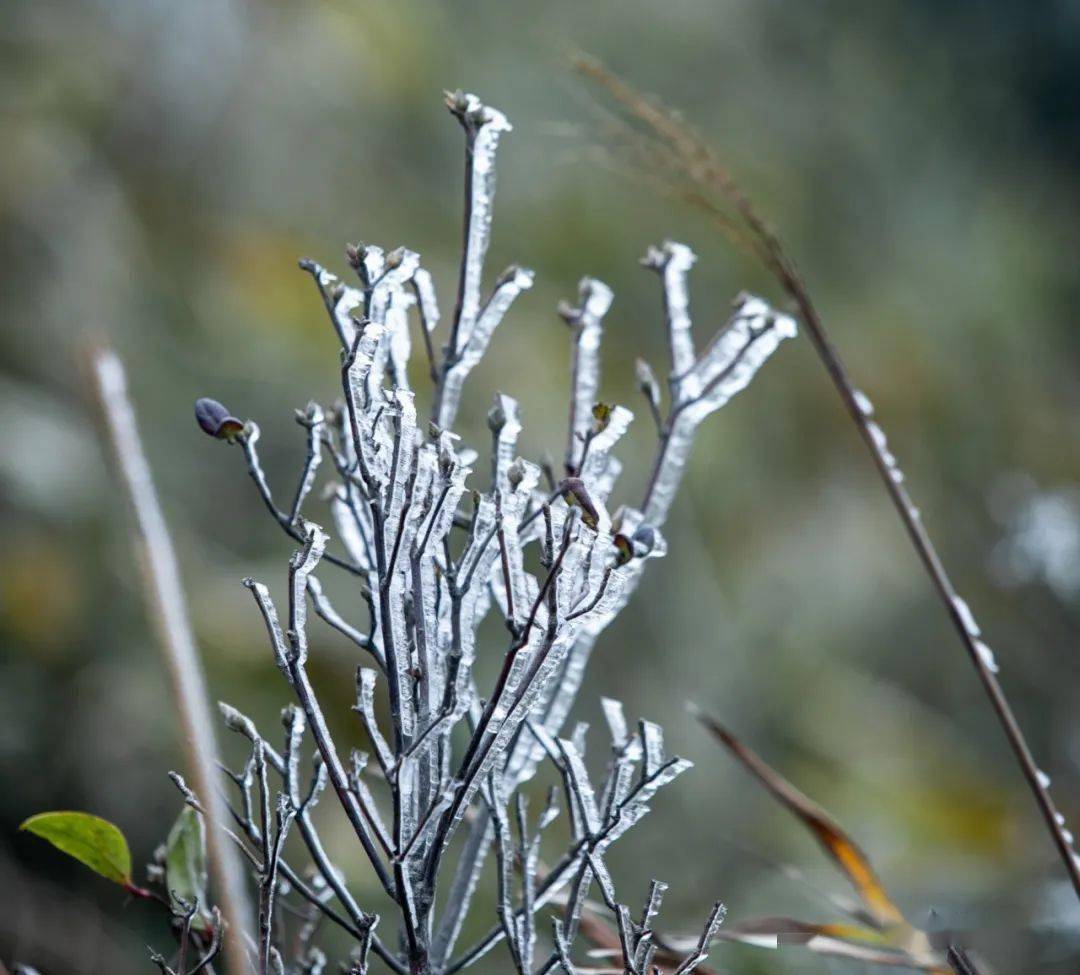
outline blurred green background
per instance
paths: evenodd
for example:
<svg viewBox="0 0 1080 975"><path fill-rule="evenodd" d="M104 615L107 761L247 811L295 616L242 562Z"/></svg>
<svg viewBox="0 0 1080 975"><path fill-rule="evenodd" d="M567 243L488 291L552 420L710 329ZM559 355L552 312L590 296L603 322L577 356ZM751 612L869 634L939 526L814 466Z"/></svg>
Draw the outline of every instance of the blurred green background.
<svg viewBox="0 0 1080 975"><path fill-rule="evenodd" d="M717 147L788 242L854 374L873 399L929 528L998 655L1003 681L1067 817L1080 823L1080 493L1080 275L1077 270L1080 193L1080 3L689 0L542 4L215 0L7 0L0 18L0 527L0 957L34 963L48 973L147 972L145 945L169 942L156 916L15 827L39 809L84 808L122 824L142 864L179 810L165 771L183 763L161 659L144 614L127 518L100 446L80 359L86 341L107 338L126 360L214 692L272 727L287 696L240 578L251 573L280 588L291 546L263 514L236 453L203 437L191 419L193 398L210 394L261 423L271 482L291 484L304 450L291 408L336 396L336 344L298 256L341 268L344 242L360 240L420 250L450 309L460 231L462 135L441 105L441 89L464 87L506 111L516 126L503 144L489 276L513 260L538 272L469 382L463 433L478 439L492 391L505 388L523 402L526 452L559 451L564 431L567 335L553 308L587 272L616 290L606 334L604 396L637 407L632 362L642 352L659 365L664 345L657 280L635 265L647 245L671 236L697 249L692 305L699 339L712 334L738 289L776 290L699 217L597 161L591 97L559 57L566 45L580 46L686 113ZM635 902L653 874L668 880L667 927L689 932L719 896L736 919L786 912L811 921L837 919L821 890L846 891L804 831L695 728L683 707L689 697L706 706L851 830L913 922L961 930L998 972L1074 972L1080 952L1080 911L972 671L813 352L802 338L782 349L749 389L705 425L669 533L671 553L602 642L578 706L600 744L599 694L664 724L672 747L698 764L610 856L623 896ZM791 948L775 953L719 946L712 960L728 973L863 971ZM347 728L353 657L320 627L316 677ZM617 498L638 498L652 441L642 421L621 452L628 468ZM370 885L344 836L334 838L361 890ZM797 864L810 882L792 880L775 863Z"/></svg>

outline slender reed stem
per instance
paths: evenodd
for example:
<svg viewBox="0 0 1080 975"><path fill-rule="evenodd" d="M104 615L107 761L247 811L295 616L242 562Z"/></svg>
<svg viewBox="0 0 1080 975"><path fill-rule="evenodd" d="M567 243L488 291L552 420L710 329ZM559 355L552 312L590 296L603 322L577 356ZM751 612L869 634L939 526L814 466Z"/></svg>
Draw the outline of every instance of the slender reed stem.
<svg viewBox="0 0 1080 975"><path fill-rule="evenodd" d="M977 629L970 624L970 619L903 483L894 476L895 465L881 437L876 435L869 416L860 408L860 398L799 277L771 234L768 243L776 264L770 268L798 307L800 317L820 358L847 410L869 450L887 491L976 671L1021 770L1035 798L1047 828L1065 865L1075 891L1080 898L1080 861L1059 819L1046 779L1039 769L997 677L981 650Z"/></svg>
<svg viewBox="0 0 1080 975"><path fill-rule="evenodd" d="M1080 898L1080 863L1048 791L1048 780L1039 769L998 680L992 659L979 639L979 632L966 606L957 593L903 483L903 478L865 399L852 382L796 268L775 233L764 222L707 143L677 117L589 57L580 54L574 59L577 70L604 90L628 114L625 123L630 140L639 147L652 141L662 146L673 171L692 186L690 190L670 177L666 181L669 191L704 210L726 236L761 263L791 299L817 353L845 407L865 443L911 541L962 642L975 669L1077 893Z"/></svg>
<svg viewBox="0 0 1080 975"><path fill-rule="evenodd" d="M128 397L125 373L121 359L109 348L98 348L91 353L95 392L102 411L121 480L137 524L137 547L146 598L157 630L180 717L189 770L203 803L211 867L222 912L231 926L231 935L223 941L229 972L241 975L249 971L243 936L252 916L239 859L223 832L228 815L217 783L217 752L202 666L192 633L173 544L156 494L149 465L139 437L135 412Z"/></svg>

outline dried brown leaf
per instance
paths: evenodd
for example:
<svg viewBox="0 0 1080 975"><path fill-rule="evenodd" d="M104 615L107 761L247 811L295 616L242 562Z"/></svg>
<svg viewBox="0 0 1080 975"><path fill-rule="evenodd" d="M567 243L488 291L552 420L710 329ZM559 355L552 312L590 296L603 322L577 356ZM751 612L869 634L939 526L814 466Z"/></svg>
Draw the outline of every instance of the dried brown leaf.
<svg viewBox="0 0 1080 975"><path fill-rule="evenodd" d="M771 794L802 821L856 889L875 921L883 928L907 924L902 914L892 901L865 854L834 819L769 765L714 718L698 710L696 717L742 764Z"/></svg>

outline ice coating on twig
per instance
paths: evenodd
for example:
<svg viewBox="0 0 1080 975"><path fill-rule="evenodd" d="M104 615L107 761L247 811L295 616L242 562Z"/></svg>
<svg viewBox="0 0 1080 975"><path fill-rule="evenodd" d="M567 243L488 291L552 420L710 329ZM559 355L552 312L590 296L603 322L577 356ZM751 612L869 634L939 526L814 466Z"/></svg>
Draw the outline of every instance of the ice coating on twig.
<svg viewBox="0 0 1080 975"><path fill-rule="evenodd" d="M570 411L568 439L565 462L567 474L578 473L579 463L585 440L593 425L592 409L598 401L600 378L600 350L604 317L613 302L613 293L607 285L597 279L586 277L579 282L578 306L560 305L560 313L572 330Z"/></svg>
<svg viewBox="0 0 1080 975"><path fill-rule="evenodd" d="M671 241L666 241L658 247L650 247L642 261L643 265L658 272L662 280L664 304L671 366L670 379L673 394L677 401L695 396L701 391L698 377L691 375L695 360L695 346L689 309L689 294L688 281L689 271L698 258L687 245Z"/></svg>
<svg viewBox="0 0 1080 975"><path fill-rule="evenodd" d="M513 264L482 299L484 261L491 237L495 153L507 120L472 96L458 93L446 102L466 133L466 213L457 298L444 342L434 342L441 316L434 282L415 252L356 243L345 252L357 280L348 286L313 260L300 265L311 275L342 349L340 404L309 404L298 416L307 447L288 509L279 508L258 455L258 424L235 420L236 434L260 499L297 547L288 567L288 622L282 626L267 586L249 581L275 657L297 700L284 714L285 748L278 755L248 719L228 710L225 720L252 745L252 759L230 777L240 792L234 812L243 840L262 850L264 907L269 866L310 911L347 931L357 944L355 971L364 971L369 950L397 974L454 975L503 940L520 975L571 967L576 933L595 893L617 922L627 973L648 975L654 957L651 930L665 887L654 880L638 923L620 900L604 858L609 847L646 816L654 795L691 765L665 754L662 730L650 721L630 725L619 702L603 700L610 741L603 778L591 779L584 723L564 731L593 647L636 589L649 563L667 552L662 531L700 422L742 390L795 326L759 299L742 297L730 322L697 354L689 311L688 275L696 257L687 246L670 242L651 250L645 262L659 272L671 363L667 417L658 384L646 365L636 370L659 434L655 459L641 508L612 505L621 468L616 452L634 417L628 408L600 400L601 338L613 291L597 279L582 278L576 305L559 307L570 329L571 381L564 476L520 456L521 414L513 396L496 392L488 417L491 462L474 478L476 453L452 432L465 383L516 299L533 284L533 273ZM357 674L355 711L370 753L339 754L306 667L321 645L309 630L308 602L317 616L365 656ZM382 940L328 856L309 812L329 786L396 913L401 937ZM558 769L571 822L569 847L550 856L540 851L559 806L554 793L534 818L520 789L545 758ZM499 923L481 941L452 958L490 850L495 853ZM431 424L417 424L416 396L409 386L409 311L416 307L433 387ZM493 682L481 688L475 669L478 629L491 612L499 616L507 637ZM292 865L280 841L291 821L315 869L309 881ZM554 952L538 959L537 917L544 908L560 910ZM346 597L314 575L322 562L344 570L353 588ZM721 913L714 910L700 944L681 966L686 973L700 963ZM304 516L321 498L330 509L333 538ZM269 776L280 775L286 800L276 821L269 799ZM316 754L305 789L303 743L310 736ZM333 470L321 491L316 488L325 467ZM468 835L456 845L457 829L468 822Z"/></svg>
<svg viewBox="0 0 1080 975"><path fill-rule="evenodd" d="M785 339L793 338L797 331L794 318L774 312L762 299L749 296L742 298L727 325L715 336L688 371L672 378L673 404L662 429L660 447L650 476L642 509L644 521L661 526L668 514L681 481L698 426L708 415L724 406L732 397L747 387L754 376Z"/></svg>
<svg viewBox="0 0 1080 975"><path fill-rule="evenodd" d="M446 95L446 106L461 124L466 136L466 172L465 237L459 276L457 301L432 415L433 420L444 429L452 427L457 413L463 379L472 365L455 369L465 354L475 357L482 355L491 334L512 298L531 283L531 274L527 281L513 274L514 281L511 290L507 290L498 304L493 306L499 291L498 286L488 304L491 313L485 325L487 336L473 343L473 333L481 316L481 290L484 261L490 243L495 184L495 157L501 135L513 128L505 116L496 109L485 105L474 95L458 91Z"/></svg>
<svg viewBox="0 0 1080 975"><path fill-rule="evenodd" d="M441 428L447 429L454 425L464 383L470 371L479 363L487 349L493 333L518 295L532 286L534 278L533 271L514 266L505 271L496 284L494 292L476 321L469 329L468 336L444 367L441 384L438 393L434 422Z"/></svg>

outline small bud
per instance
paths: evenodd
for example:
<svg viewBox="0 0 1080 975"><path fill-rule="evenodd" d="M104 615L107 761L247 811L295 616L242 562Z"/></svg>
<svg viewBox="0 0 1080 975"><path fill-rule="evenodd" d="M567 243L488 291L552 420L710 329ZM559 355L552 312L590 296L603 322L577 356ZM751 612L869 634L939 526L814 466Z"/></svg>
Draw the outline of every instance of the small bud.
<svg viewBox="0 0 1080 975"><path fill-rule="evenodd" d="M615 535L614 542L617 551L616 556L616 564L620 566L626 564L633 558L634 554L632 542L626 535L620 533Z"/></svg>
<svg viewBox="0 0 1080 975"><path fill-rule="evenodd" d="M444 440L439 447L439 470L443 477L448 477L452 471L455 465L455 459L451 448Z"/></svg>
<svg viewBox="0 0 1080 975"><path fill-rule="evenodd" d="M525 473L525 469L522 461L519 457L507 468L507 478L512 490L516 490L523 481Z"/></svg>
<svg viewBox="0 0 1080 975"><path fill-rule="evenodd" d="M385 269L393 269L399 267L402 263L405 256L406 250L403 246L394 249L385 255Z"/></svg>
<svg viewBox="0 0 1080 975"><path fill-rule="evenodd" d="M346 245L345 252L345 256L347 261L352 268L358 269L362 266L363 260L364 245L361 242L355 245L351 244Z"/></svg>
<svg viewBox="0 0 1080 975"><path fill-rule="evenodd" d="M453 91L448 90L444 92L444 102L451 113L459 117L463 117L468 108L468 99L466 95L461 89Z"/></svg>
<svg viewBox="0 0 1080 975"><path fill-rule="evenodd" d="M321 407L311 400L303 410L298 409L294 410L294 415L298 424L305 427L311 427L323 421L324 417Z"/></svg>
<svg viewBox="0 0 1080 975"><path fill-rule="evenodd" d="M561 493L568 504L581 506L582 512L582 521L588 526L595 529L599 521L599 515L581 479L574 477L569 477L562 481L560 487Z"/></svg>
<svg viewBox="0 0 1080 975"><path fill-rule="evenodd" d="M299 716L299 710L295 704L289 704L282 709L281 714L281 721L283 726L287 729L291 729Z"/></svg>
<svg viewBox="0 0 1080 975"><path fill-rule="evenodd" d="M243 422L229 414L228 410L219 402L210 398L201 398L195 401L195 416L198 424L203 431L213 437L231 442L246 429Z"/></svg>
<svg viewBox="0 0 1080 975"><path fill-rule="evenodd" d="M639 388L654 407L659 405L660 393L659 385L652 369L648 362L641 358L635 360L635 374Z"/></svg>
<svg viewBox="0 0 1080 975"><path fill-rule="evenodd" d="M492 433L497 435L505 425L507 420L506 412L501 405L497 396L495 403L488 413L487 418L488 426Z"/></svg>
<svg viewBox="0 0 1080 975"><path fill-rule="evenodd" d="M614 408L609 404L599 402L593 405L592 412L594 423L593 430L594 434L602 433L609 425L612 413Z"/></svg>

